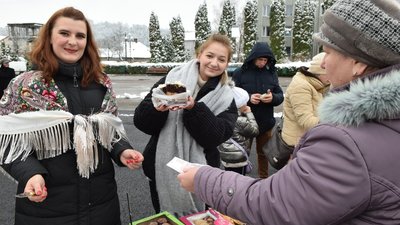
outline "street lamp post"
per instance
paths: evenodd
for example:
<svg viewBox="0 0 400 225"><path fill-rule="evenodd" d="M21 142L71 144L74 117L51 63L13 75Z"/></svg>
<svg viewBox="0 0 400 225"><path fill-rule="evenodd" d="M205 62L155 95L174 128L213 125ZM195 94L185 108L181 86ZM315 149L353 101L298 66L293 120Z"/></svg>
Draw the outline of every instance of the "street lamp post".
<svg viewBox="0 0 400 225"><path fill-rule="evenodd" d="M240 27L238 26L233 26L231 29L231 35L235 40L235 44L236 50L235 48L236 57L236 61L237 63L240 59L240 43L241 45L240 40L241 35L240 32Z"/></svg>
<svg viewBox="0 0 400 225"><path fill-rule="evenodd" d="M127 61L127 36L126 32L124 37L125 49L125 61Z"/></svg>
<svg viewBox="0 0 400 225"><path fill-rule="evenodd" d="M316 13L314 27L314 33L315 33L319 32L320 22L321 13L320 12L321 4L321 0L318 0ZM313 56L319 53L319 47L316 41L313 41L313 46L312 50Z"/></svg>

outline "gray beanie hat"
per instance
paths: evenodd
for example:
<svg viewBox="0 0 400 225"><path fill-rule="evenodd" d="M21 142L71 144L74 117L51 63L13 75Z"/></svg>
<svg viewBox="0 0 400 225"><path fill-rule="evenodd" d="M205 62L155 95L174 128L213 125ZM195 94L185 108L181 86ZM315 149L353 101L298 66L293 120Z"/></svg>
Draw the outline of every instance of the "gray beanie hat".
<svg viewBox="0 0 400 225"><path fill-rule="evenodd" d="M0 61L2 66L3 63L4 64L8 63L11 61L9 59L5 58Z"/></svg>
<svg viewBox="0 0 400 225"><path fill-rule="evenodd" d="M339 0L325 12L323 17L324 23L321 27L321 32L314 35L313 37L315 41L334 49L344 54L371 66L381 68L400 63L400 2L397 0Z"/></svg>

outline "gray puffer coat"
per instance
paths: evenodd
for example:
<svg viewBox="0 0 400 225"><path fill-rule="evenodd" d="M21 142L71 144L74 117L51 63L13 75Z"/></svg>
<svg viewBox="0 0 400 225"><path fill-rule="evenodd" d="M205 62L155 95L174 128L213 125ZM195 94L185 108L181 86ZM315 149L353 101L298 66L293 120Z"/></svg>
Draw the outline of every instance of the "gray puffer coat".
<svg viewBox="0 0 400 225"><path fill-rule="evenodd" d="M240 113L236 122L232 137L217 147L220 152L221 162L224 167L229 167L234 168L246 166L249 163L245 154L240 148L239 146L246 151L247 155L251 154L250 153L250 140L258 135L259 132L257 123L254 116L252 112Z"/></svg>
<svg viewBox="0 0 400 225"><path fill-rule="evenodd" d="M195 193L210 206L224 213L253 225L286 224L306 225L345 224L359 225L374 224L400 224L400 162L400 91L400 64L377 72L344 88L331 92L323 101L320 107L321 124L312 129L302 137L294 153L294 159L282 169L267 179L255 179L230 172L225 172L211 167L201 167L195 177Z"/></svg>

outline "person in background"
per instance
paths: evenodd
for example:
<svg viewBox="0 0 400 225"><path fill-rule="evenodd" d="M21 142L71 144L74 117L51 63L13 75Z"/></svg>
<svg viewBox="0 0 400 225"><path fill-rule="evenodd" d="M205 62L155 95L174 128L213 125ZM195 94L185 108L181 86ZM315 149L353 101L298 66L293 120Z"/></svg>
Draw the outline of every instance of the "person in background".
<svg viewBox="0 0 400 225"><path fill-rule="evenodd" d="M4 88L5 89L6 89L9 83L16 75L14 69L9 67L9 64L10 60L6 59L2 59L0 62L1 63L0 72L0 100L3 95Z"/></svg>
<svg viewBox="0 0 400 225"><path fill-rule="evenodd" d="M325 12L320 33L314 35L314 40L322 44L325 54L322 64L332 88L319 107L319 124L307 131L296 146L292 161L268 179L260 180L206 166L187 169L177 177L186 190L191 191L215 209L249 224L314 224L351 224L355 225L368 224L400 224L400 181L398 173L400 166L398 162L400 155L400 68L400 2L391 0L338 0Z"/></svg>
<svg viewBox="0 0 400 225"><path fill-rule="evenodd" d="M251 51L240 68L235 70L232 78L237 87L243 88L245 90L249 93L250 97L249 105L256 119L259 129L259 134L256 138L256 145L258 169L259 178L264 178L268 177L268 160L262 149L271 137L272 128L275 126L274 107L280 105L284 100L283 92L280 86L275 66L276 60L268 44L264 42L257 42L253 47Z"/></svg>
<svg viewBox="0 0 400 225"><path fill-rule="evenodd" d="M233 171L246 176L246 168L251 168L249 164L250 162L248 158L250 153L251 147L250 143L251 139L258 135L258 126L250 107L246 104L249 100L249 96L247 92L243 89L238 87L234 87L233 90L235 102L238 109L238 116L232 137L218 147L221 157L221 162L224 167L226 171Z"/></svg>
<svg viewBox="0 0 400 225"><path fill-rule="evenodd" d="M150 92L135 109L133 121L135 126L144 133L152 135L144 151L143 171L149 180L152 202L156 212L167 211L179 216L195 213L205 209L205 204L196 197L182 189L175 180L176 172L165 165L176 156L192 163L207 164L214 167L220 167L220 158L217 146L231 137L237 117L237 109L233 98L232 85L226 71L229 62L232 56L232 51L230 41L226 35L212 34L198 49L197 58L171 70L167 75L154 84ZM155 106L152 101L152 92L161 84L165 84L179 82L185 86L189 95L187 104L177 107L164 104Z"/></svg>
<svg viewBox="0 0 400 225"><path fill-rule="evenodd" d="M285 143L291 146L295 146L306 131L310 129L319 123L319 119L317 109L325 94L329 89L329 81L328 83L325 69L321 68L321 63L326 53L322 52L313 57L309 67L300 67L297 73L293 77L285 92L285 98L283 104L283 117L282 138Z"/></svg>
<svg viewBox="0 0 400 225"><path fill-rule="evenodd" d="M66 7L55 12L41 29L30 53L30 60L36 69L21 74L11 81L0 104L0 164L18 183L15 210L15 225L52 225L56 224L71 225L81 224L94 225L120 225L120 211L113 161L120 166L136 169L140 167L143 157L141 153L133 149L126 137L125 130L118 114L115 95L110 78L103 73L97 47L88 21L82 12L72 7Z"/></svg>

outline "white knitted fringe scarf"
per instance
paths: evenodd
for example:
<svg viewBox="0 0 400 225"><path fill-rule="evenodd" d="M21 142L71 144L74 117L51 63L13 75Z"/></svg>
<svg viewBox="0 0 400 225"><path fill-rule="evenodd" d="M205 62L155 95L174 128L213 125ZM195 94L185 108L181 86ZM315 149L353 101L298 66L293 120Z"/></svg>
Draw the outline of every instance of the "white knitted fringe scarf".
<svg viewBox="0 0 400 225"><path fill-rule="evenodd" d="M17 114L12 113L4 116L0 116L0 165L4 163L8 164L20 157L24 161L34 150L39 160L54 157L66 152L68 149L75 148L77 159L77 165L80 176L88 179L90 175L97 168L98 160L97 142L110 151L112 148L112 143L117 141L122 138L128 140L121 119L110 113L100 113L87 116L76 115L63 111L36 111ZM74 121L73 143L71 143L70 131L67 124Z"/></svg>

